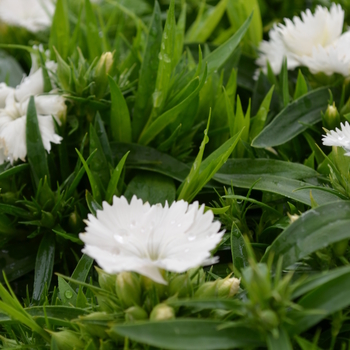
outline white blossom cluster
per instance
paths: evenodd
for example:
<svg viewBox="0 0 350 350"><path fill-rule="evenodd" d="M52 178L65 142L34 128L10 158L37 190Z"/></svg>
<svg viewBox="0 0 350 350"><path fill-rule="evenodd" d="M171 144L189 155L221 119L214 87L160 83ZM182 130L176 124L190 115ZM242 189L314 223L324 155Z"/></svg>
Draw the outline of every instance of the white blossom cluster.
<svg viewBox="0 0 350 350"><path fill-rule="evenodd" d="M269 34L270 41L262 41L259 48L260 56L256 62L266 74L268 61L274 74L278 74L281 70L283 59L287 57L287 67L291 70L299 66L306 66L313 75L322 72L327 75L338 73L347 77L350 73L350 30L342 34L344 18L344 12L341 6L333 3L329 10L318 5L313 15L309 9L301 13L301 18L295 16L292 20L285 18L284 20L285 24L274 25Z"/></svg>
<svg viewBox="0 0 350 350"><path fill-rule="evenodd" d="M30 74L15 88L9 87L4 83L0 83L0 165L7 161L13 162L19 159L24 161L27 154L26 139L26 118L29 101L30 96L34 95L39 127L43 144L45 149L50 153L51 147L51 142L58 144L63 139L55 133L54 118L59 125L65 119L66 109L65 99L53 91L48 94L44 94L44 86L43 69L36 66L34 56L32 57L33 65ZM47 61L46 66L47 70L51 76L56 70L57 64L52 61Z"/></svg>

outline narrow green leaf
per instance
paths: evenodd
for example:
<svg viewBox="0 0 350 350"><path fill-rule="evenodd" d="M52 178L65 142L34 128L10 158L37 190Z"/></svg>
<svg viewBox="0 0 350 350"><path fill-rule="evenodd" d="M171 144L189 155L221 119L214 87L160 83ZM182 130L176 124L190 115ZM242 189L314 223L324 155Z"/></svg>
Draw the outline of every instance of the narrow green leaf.
<svg viewBox="0 0 350 350"><path fill-rule="evenodd" d="M191 84L191 89L196 86L192 93L190 93L187 97L174 107L169 110L165 112L160 116L150 125L143 131L138 142L145 145L149 144L165 127L174 122L180 113L188 107L191 102L199 93L205 82L206 74L204 74L201 80L198 85L198 78L193 79L189 84Z"/></svg>
<svg viewBox="0 0 350 350"><path fill-rule="evenodd" d="M131 124L129 111L124 97L122 94L120 89L117 84L112 77L109 76L109 82L111 93L111 114L110 118L111 123L112 135L114 140L120 142L131 142L132 138L131 131Z"/></svg>
<svg viewBox="0 0 350 350"><path fill-rule="evenodd" d="M252 145L254 147L260 148L277 146L285 143L301 133L307 129L308 125L312 125L320 121L321 121L321 111L327 109L327 101L329 97L328 87L324 87L312 91L304 95L291 103L279 113L269 125L253 140Z"/></svg>
<svg viewBox="0 0 350 350"><path fill-rule="evenodd" d="M85 282L94 261L95 260L91 258L85 254L83 254L78 263L72 274L71 278L76 280L79 281ZM69 285L73 287L72 282L69 282Z"/></svg>
<svg viewBox="0 0 350 350"><path fill-rule="evenodd" d="M241 233L238 227L235 223L232 224L231 233L231 247L232 261L235 268L239 271L248 266L248 257L246 249L245 242Z"/></svg>
<svg viewBox="0 0 350 350"><path fill-rule="evenodd" d="M102 208L101 204L97 202L91 194L87 191L86 192L85 196L88 207L91 213L96 216L96 211L98 210L102 210Z"/></svg>
<svg viewBox="0 0 350 350"><path fill-rule="evenodd" d="M49 45L52 57L55 57L54 46L58 52L64 61L67 58L69 45L70 35L69 23L68 16L68 10L66 0L57 0L51 28L50 35Z"/></svg>
<svg viewBox="0 0 350 350"><path fill-rule="evenodd" d="M146 47L140 71L138 88L135 100L134 115L133 113L132 127L133 139L137 140L150 115L152 104L151 102L153 93L155 89L158 69L159 62L158 53L159 55L162 39L162 30L161 13L158 1L155 1L153 14L148 33Z"/></svg>
<svg viewBox="0 0 350 350"><path fill-rule="evenodd" d="M272 244L268 252L263 256L262 261L267 261L269 255L272 251L275 257L283 256L283 267L289 266L312 253L329 245L344 239L350 239L350 232L347 228L350 224L350 201L340 201L323 205L308 211L302 215L278 236Z"/></svg>
<svg viewBox="0 0 350 350"><path fill-rule="evenodd" d="M47 160L47 153L45 149L42 141L36 109L34 98L35 97L31 96L29 102L27 111L26 130L26 138L27 154L28 162L30 166L36 186L38 186L40 179L47 178L48 183L50 183L50 177L48 165Z"/></svg>
<svg viewBox="0 0 350 350"><path fill-rule="evenodd" d="M121 175L124 168L124 165L128 156L130 152L129 150L122 158L114 170L111 178L108 184L108 186L106 192L105 200L109 203L111 204L112 202L113 196L115 195L119 181Z"/></svg>
<svg viewBox="0 0 350 350"><path fill-rule="evenodd" d="M96 17L93 10L90 0L85 0L85 12L86 34L86 38L88 46L90 57L90 61L93 61L94 59L102 54L101 41L99 34L99 29L97 23Z"/></svg>
<svg viewBox="0 0 350 350"><path fill-rule="evenodd" d="M58 276L58 287L60 298L64 306L65 305L71 305L76 306L77 294L69 284L60 276Z"/></svg>
<svg viewBox="0 0 350 350"><path fill-rule="evenodd" d="M282 98L284 107L286 107L289 103L290 98L289 94L289 90L288 83L289 85L288 76L287 59L288 58L284 57L282 65L282 67L280 75L280 90L282 94Z"/></svg>
<svg viewBox="0 0 350 350"><path fill-rule="evenodd" d="M299 68L297 81L293 98L295 100L299 98L308 93L308 89L306 81L300 69Z"/></svg>
<svg viewBox="0 0 350 350"><path fill-rule="evenodd" d="M19 164L21 165L17 165L10 168L1 172L0 173L0 180L2 180L6 178L24 170L28 168L30 166L27 164Z"/></svg>
<svg viewBox="0 0 350 350"><path fill-rule="evenodd" d="M99 112L98 111L95 118L95 122L94 126L95 130L100 142L101 146L101 147L108 162L110 164L114 167L114 162L109 143L108 137L101 117Z"/></svg>
<svg viewBox="0 0 350 350"><path fill-rule="evenodd" d="M227 7L228 0L221 0L214 8L214 9L206 14L200 22L194 22L188 30L186 34L186 42L205 42L209 37L215 29L220 21L226 10L226 5Z"/></svg>
<svg viewBox="0 0 350 350"><path fill-rule="evenodd" d="M90 184L94 198L100 203L102 202L102 196L98 185L96 181L94 176L89 168L89 167L87 163L84 159L83 157L77 149L76 148L76 153L77 151L79 157L88 176Z"/></svg>
<svg viewBox="0 0 350 350"><path fill-rule="evenodd" d="M212 52L207 56L203 59L203 63L202 72L203 74L206 64L208 67L208 74L207 72L208 77L215 71L219 69L227 60L232 54L240 42L242 38L246 32L250 24L252 17L252 13L235 34L228 40L222 45Z"/></svg>
<svg viewBox="0 0 350 350"><path fill-rule="evenodd" d="M140 322L137 324L113 325L110 331L111 336L121 335L135 341L144 343L152 346L174 350L203 350L226 349L232 349L246 347L256 347L264 345L257 332L240 326L222 329L217 329L222 325L222 321L218 321L195 319L177 319L166 321L154 321Z"/></svg>
<svg viewBox="0 0 350 350"><path fill-rule="evenodd" d="M35 302L39 301L46 284L49 289L53 272L53 268L55 256L55 235L51 233L45 233L40 243L36 259L35 267L34 280L33 293L32 297Z"/></svg>
<svg viewBox="0 0 350 350"><path fill-rule="evenodd" d="M185 1L182 1L181 8L181 12L177 22L175 36L174 60L174 66L178 63L182 55L183 51L184 40L186 27L186 17L187 5Z"/></svg>
<svg viewBox="0 0 350 350"><path fill-rule="evenodd" d="M262 103L256 116L252 120L252 124L250 132L250 138L253 139L262 131L265 125L267 116L268 114L272 96L274 90L274 86L272 86L268 93L265 97Z"/></svg>

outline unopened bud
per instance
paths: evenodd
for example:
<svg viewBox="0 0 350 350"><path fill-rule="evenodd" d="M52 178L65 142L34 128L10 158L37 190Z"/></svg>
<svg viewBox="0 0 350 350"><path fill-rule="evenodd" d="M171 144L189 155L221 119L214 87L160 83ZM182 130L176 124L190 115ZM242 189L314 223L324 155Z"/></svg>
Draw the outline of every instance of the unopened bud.
<svg viewBox="0 0 350 350"><path fill-rule="evenodd" d="M107 337L106 331L109 327L108 326L108 322L112 322L114 319L114 315L106 312L94 312L84 316L79 316L79 318L76 322L81 328L83 330L88 333L88 334L102 339Z"/></svg>
<svg viewBox="0 0 350 350"><path fill-rule="evenodd" d="M125 310L125 319L127 322L131 322L139 320L144 320L148 319L148 315L146 311L142 308L139 306L133 306Z"/></svg>
<svg viewBox="0 0 350 350"><path fill-rule="evenodd" d="M195 297L200 298L208 298L217 296L217 283L216 281L212 281L210 282L206 282L201 285L197 290L194 295Z"/></svg>
<svg viewBox="0 0 350 350"><path fill-rule="evenodd" d="M141 305L141 286L139 278L135 274L131 272L122 272L117 275L116 284L116 290L118 298L120 299L124 307L129 307L137 305Z"/></svg>
<svg viewBox="0 0 350 350"><path fill-rule="evenodd" d="M75 210L69 215L68 222L68 226L70 230L70 232L75 233L79 233L82 229L82 220L75 207Z"/></svg>
<svg viewBox="0 0 350 350"><path fill-rule="evenodd" d="M296 221L299 217L299 215L295 214L293 215L289 213L287 213L288 216L290 220L290 224L291 224Z"/></svg>
<svg viewBox="0 0 350 350"><path fill-rule="evenodd" d="M337 257L340 257L344 255L348 247L349 240L348 239L344 239L344 240L339 241L332 244L332 248L334 253Z"/></svg>
<svg viewBox="0 0 350 350"><path fill-rule="evenodd" d="M60 332L52 332L48 330L47 330L55 340L59 349L61 350L82 349L85 347L84 342L79 338L78 334L72 331L68 330L64 330Z"/></svg>
<svg viewBox="0 0 350 350"><path fill-rule="evenodd" d="M178 297L185 297L190 295L191 291L191 282L188 274L187 273L185 274L176 276L170 281L169 286L168 292L169 296L173 296L173 295L177 294Z"/></svg>
<svg viewBox="0 0 350 350"><path fill-rule="evenodd" d="M113 64L113 53L109 52L107 52L103 54L102 55L97 63L94 74L95 85L94 90L95 88L95 92L96 98L100 98L104 96L106 89L108 85L108 75L111 71Z"/></svg>
<svg viewBox="0 0 350 350"><path fill-rule="evenodd" d="M226 278L222 280L218 280L217 284L218 286L218 296L223 298L227 297L228 298L233 296L238 292L240 285L240 279L234 278L236 277L232 277L230 278Z"/></svg>
<svg viewBox="0 0 350 350"><path fill-rule="evenodd" d="M163 303L156 305L153 309L150 315L150 320L166 320L175 319L175 310L171 307L165 304L161 304Z"/></svg>
<svg viewBox="0 0 350 350"><path fill-rule="evenodd" d="M326 111L322 116L323 124L326 129L332 130L339 126L340 124L340 116L334 102L333 103L332 105L328 105L328 107Z"/></svg>
<svg viewBox="0 0 350 350"><path fill-rule="evenodd" d="M114 275L109 274L103 270L95 266L95 268L98 274L98 282L101 288L105 290L110 292L115 293L116 283L116 276Z"/></svg>
<svg viewBox="0 0 350 350"><path fill-rule="evenodd" d="M278 317L274 311L270 310L262 310L260 314L260 319L266 329L269 329L278 327L279 323Z"/></svg>

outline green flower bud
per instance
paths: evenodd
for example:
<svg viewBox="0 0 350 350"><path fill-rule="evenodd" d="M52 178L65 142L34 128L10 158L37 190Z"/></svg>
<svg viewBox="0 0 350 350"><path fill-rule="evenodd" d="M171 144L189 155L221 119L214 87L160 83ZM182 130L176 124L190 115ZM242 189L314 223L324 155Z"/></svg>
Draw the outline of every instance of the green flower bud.
<svg viewBox="0 0 350 350"><path fill-rule="evenodd" d="M195 293L194 296L198 298L209 298L217 296L217 281L212 281L210 282L206 282L199 287Z"/></svg>
<svg viewBox="0 0 350 350"><path fill-rule="evenodd" d="M139 306L133 306L125 310L125 319L127 322L131 322L139 320L144 320L148 319L148 315L146 311L142 308Z"/></svg>
<svg viewBox="0 0 350 350"><path fill-rule="evenodd" d="M238 279L234 277L230 278L226 278L221 280L217 280L218 294L219 297L228 297L228 298L233 296L238 292L240 285L240 279Z"/></svg>
<svg viewBox="0 0 350 350"><path fill-rule="evenodd" d="M149 278L145 276L141 276L141 280L142 286L144 290L149 291L153 289L156 291L159 300L161 300L163 298L165 293L167 289L167 286L159 283L155 282ZM165 273L166 272L162 271L164 277L165 274Z"/></svg>
<svg viewBox="0 0 350 350"><path fill-rule="evenodd" d="M184 274L175 276L171 281L170 280L168 291L168 295L171 296L177 294L177 296L181 298L184 297L191 295L191 282L188 274Z"/></svg>
<svg viewBox="0 0 350 350"><path fill-rule="evenodd" d="M260 314L260 320L264 326L265 329L277 328L279 324L279 320L277 315L274 311L270 310L262 310Z"/></svg>
<svg viewBox="0 0 350 350"><path fill-rule="evenodd" d="M74 233L78 233L82 231L82 221L80 216L75 207L75 209L70 215L68 219L68 226L70 230L70 232Z"/></svg>
<svg viewBox="0 0 350 350"><path fill-rule="evenodd" d="M54 49L56 54L57 62L57 77L59 82L61 86L64 90L69 91L71 90L71 82L72 78L71 73L71 69L69 65L64 61L55 48Z"/></svg>
<svg viewBox="0 0 350 350"><path fill-rule="evenodd" d="M95 86L95 94L97 99L101 98L104 94L108 85L108 75L110 72L112 68L113 64L113 53L109 52L107 52L103 54L102 55L97 63L94 74Z"/></svg>
<svg viewBox="0 0 350 350"><path fill-rule="evenodd" d="M171 307L165 304L161 303L161 304L156 305L153 309L150 315L150 320L166 320L175 319L175 310Z"/></svg>
<svg viewBox="0 0 350 350"><path fill-rule="evenodd" d="M56 222L56 218L49 212L42 211L41 214L41 222L40 220L41 226L48 228L52 228L54 227Z"/></svg>
<svg viewBox="0 0 350 350"><path fill-rule="evenodd" d="M60 332L52 332L48 330L47 330L55 340L60 350L84 349L85 346L83 341L79 338L78 334L72 331L68 330L64 330Z"/></svg>
<svg viewBox="0 0 350 350"><path fill-rule="evenodd" d="M89 334L90 336L94 336L102 339L108 337L106 332L109 328L108 323L114 321L114 315L104 312L95 312L84 316L79 316L79 320L75 322L80 326L82 330Z"/></svg>
<svg viewBox="0 0 350 350"><path fill-rule="evenodd" d="M340 116L334 102L333 103L332 105L328 105L328 107L325 113L322 115L323 125L326 129L332 130L339 126L340 124Z"/></svg>
<svg viewBox="0 0 350 350"><path fill-rule="evenodd" d="M114 275L109 274L103 270L96 266L95 267L95 268L98 274L98 282L101 288L110 292L115 293L116 281L116 276Z"/></svg>
<svg viewBox="0 0 350 350"><path fill-rule="evenodd" d="M139 278L135 274L131 272L122 272L117 275L116 286L116 290L118 297L126 308L136 305L141 305L141 286Z"/></svg>

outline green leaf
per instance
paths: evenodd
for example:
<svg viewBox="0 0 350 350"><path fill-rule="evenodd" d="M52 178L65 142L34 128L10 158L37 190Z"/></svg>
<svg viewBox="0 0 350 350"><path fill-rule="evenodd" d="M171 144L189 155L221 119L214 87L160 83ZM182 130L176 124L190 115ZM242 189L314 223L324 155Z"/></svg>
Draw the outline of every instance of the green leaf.
<svg viewBox="0 0 350 350"><path fill-rule="evenodd" d="M289 316L292 322L293 323L285 326L289 334L299 334L314 326L323 319L332 314L349 306L350 304L350 300L348 297L348 292L350 288L350 270L347 274L343 274L323 284L306 295L299 300L298 305L303 308L303 312L291 312Z"/></svg>
<svg viewBox="0 0 350 350"><path fill-rule="evenodd" d="M282 98L284 107L286 107L289 103L290 98L289 94L289 90L288 83L289 85L288 76L287 59L288 58L284 57L282 65L282 67L280 75L280 90L282 94Z"/></svg>
<svg viewBox="0 0 350 350"><path fill-rule="evenodd" d="M1 50L0 51L0 68L1 66L0 75L0 81L2 82L6 82L8 86L15 87L20 84L23 78L24 72L20 65L18 63L12 56L8 55L5 51Z"/></svg>
<svg viewBox="0 0 350 350"><path fill-rule="evenodd" d="M101 43L102 41L99 35L99 30L96 19L90 0L85 0L85 12L86 34L86 38L88 46L90 57L90 61L93 61L97 57L101 55L102 53Z"/></svg>
<svg viewBox="0 0 350 350"><path fill-rule="evenodd" d="M102 210L102 207L100 203L95 200L93 196L87 191L86 192L85 196L88 207L91 213L96 216L96 211L98 210Z"/></svg>
<svg viewBox="0 0 350 350"><path fill-rule="evenodd" d="M71 305L75 306L76 304L77 298L77 294L69 284L60 276L58 276L58 287L60 298L64 306L65 305Z"/></svg>
<svg viewBox="0 0 350 350"><path fill-rule="evenodd" d="M252 124L250 132L250 138L253 139L262 131L265 125L267 116L268 114L272 96L274 90L274 86L272 86L268 93L265 97L260 107L256 116L252 120Z"/></svg>
<svg viewBox="0 0 350 350"><path fill-rule="evenodd" d="M151 111L152 106L151 102L153 93L155 89L158 69L159 62L158 53L159 55L162 39L162 30L161 13L159 5L157 1L155 2L153 14L148 33L146 47L140 71L138 88L135 100L134 115L133 113L132 127L133 139L137 140L142 130L146 123Z"/></svg>
<svg viewBox="0 0 350 350"><path fill-rule="evenodd" d="M267 346L268 350L293 350L293 348L288 334L285 329L280 327L278 330L278 335L276 338L272 333L268 333L267 340Z"/></svg>
<svg viewBox="0 0 350 350"><path fill-rule="evenodd" d="M206 64L208 67L208 71L207 76L209 77L212 73L220 68L228 59L232 54L240 42L242 38L246 32L250 24L252 17L252 13L235 34L222 45L212 52L207 56L203 60L202 72L203 74Z"/></svg>
<svg viewBox="0 0 350 350"><path fill-rule="evenodd" d="M32 297L34 301L38 302L45 288L45 283L49 289L53 272L53 268L55 257L55 235L50 232L45 234L44 235L39 246L38 252L36 257L34 277L33 293Z"/></svg>
<svg viewBox="0 0 350 350"><path fill-rule="evenodd" d="M99 112L98 111L95 118L95 122L94 126L95 130L100 142L101 146L101 148L109 164L110 163L113 167L114 165L113 157L111 151L107 134L101 117Z"/></svg>
<svg viewBox="0 0 350 350"><path fill-rule="evenodd" d="M302 215L278 236L272 244L268 252L263 256L262 261L267 261L269 254L273 252L276 259L283 254L283 267L289 266L312 253L329 245L344 239L350 238L350 232L347 228L350 224L350 201L340 201L323 205L308 211Z"/></svg>
<svg viewBox="0 0 350 350"><path fill-rule="evenodd" d="M93 173L94 178L98 184L101 193L104 193L106 184L110 181L110 174L108 162L98 136L95 130L90 123L89 137L90 135L90 155L94 153L90 164L90 168L92 175Z"/></svg>
<svg viewBox="0 0 350 350"><path fill-rule="evenodd" d="M201 350L230 349L246 347L257 347L263 344L257 332L240 326L222 329L217 328L223 324L219 321L193 319L177 319L168 321L154 321L140 322L136 324L122 325L114 325L109 332L113 338L119 335L130 338L132 340L153 346L173 350Z"/></svg>
<svg viewBox="0 0 350 350"><path fill-rule="evenodd" d="M106 201L111 204L112 202L113 196L115 195L119 181L121 175L124 168L124 165L128 156L130 151L128 151L122 158L114 170L111 178L108 184L108 185L105 198Z"/></svg>
<svg viewBox="0 0 350 350"><path fill-rule="evenodd" d="M91 258L85 254L83 254L78 263L72 274L71 278L75 280L85 282L94 261L95 260ZM68 285L73 286L71 282Z"/></svg>
<svg viewBox="0 0 350 350"><path fill-rule="evenodd" d="M306 204L311 205L309 186L314 183L314 179L320 176L315 170L300 164L268 159L229 159L215 175L213 179L226 185L245 188L250 188L254 185L254 189L279 194ZM324 187L320 186L318 191L316 188L311 191L314 198L318 203L322 204L339 200L337 196L323 191ZM295 191L304 187L308 189Z"/></svg>
<svg viewBox="0 0 350 350"><path fill-rule="evenodd" d="M179 114L189 106L192 101L199 93L205 82L206 76L206 70L201 80L198 85L198 78L193 79L188 85L189 92L193 90L187 97L174 107L170 109L161 115L155 120L147 127L143 131L138 142L145 145L149 144L156 136L170 124L176 121Z"/></svg>
<svg viewBox="0 0 350 350"><path fill-rule="evenodd" d="M113 140L120 142L131 142L132 138L131 131L131 124L129 111L125 99L120 90L120 89L112 77L109 76L109 82L111 93L111 114L110 118Z"/></svg>
<svg viewBox="0 0 350 350"><path fill-rule="evenodd" d="M308 125L312 125L320 121L321 121L321 111L327 109L327 101L329 97L328 87L324 87L312 91L304 95L291 103L279 113L271 123L253 140L252 145L254 147L261 148L277 146L285 143L301 133L307 129Z"/></svg>
<svg viewBox="0 0 350 350"><path fill-rule="evenodd" d="M161 49L158 56L159 62L156 83L155 90L153 96L153 107L156 109L161 109L164 105L168 92L172 70L174 67L175 62L173 60L175 44L176 23L175 20L175 1L171 0L169 8L162 38Z"/></svg>
<svg viewBox="0 0 350 350"><path fill-rule="evenodd" d="M51 28L50 35L49 45L52 57L55 57L54 48L55 47L60 56L65 60L67 58L69 46L70 35L68 15L68 10L66 0L57 0Z"/></svg>
<svg viewBox="0 0 350 350"><path fill-rule="evenodd" d="M87 163L84 159L83 157L77 149L76 148L76 153L77 151L79 157L88 176L90 184L94 198L100 203L102 202L102 197L100 189L96 181L94 176L89 168L88 164ZM90 154L90 158L92 155L93 154Z"/></svg>
<svg viewBox="0 0 350 350"><path fill-rule="evenodd" d="M30 166L27 164L19 164L1 172L0 173L0 181L4 180L4 179L17 173L27 169Z"/></svg>
<svg viewBox="0 0 350 350"><path fill-rule="evenodd" d="M221 0L213 9L213 10L207 13L203 19L199 22L196 20L188 30L186 34L186 39L185 37L186 42L205 42L209 37L215 29L220 21L226 10L226 5L227 7L228 0Z"/></svg>
<svg viewBox="0 0 350 350"><path fill-rule="evenodd" d="M128 200L131 200L132 196L136 194L136 197L141 199L145 202L148 201L151 205L155 204L160 203L164 206L166 201L170 204L175 200L176 196L176 190L174 182L171 178L165 176L160 174L155 174L142 172L138 174L132 179L128 185L124 195Z"/></svg>
<svg viewBox="0 0 350 350"><path fill-rule="evenodd" d="M237 225L233 222L231 230L231 247L232 261L235 268L239 271L248 266L249 266L248 261L248 257L246 248L246 244L240 231Z"/></svg>
<svg viewBox="0 0 350 350"><path fill-rule="evenodd" d="M174 67L178 63L182 55L185 36L186 24L186 17L187 5L185 1L182 1L181 8L181 12L177 22L175 34L175 38L174 59Z"/></svg>
<svg viewBox="0 0 350 350"><path fill-rule="evenodd" d="M297 81L293 98L295 100L299 98L308 93L308 89L306 81L300 69L299 68Z"/></svg>
<svg viewBox="0 0 350 350"><path fill-rule="evenodd" d="M44 147L41 136L36 109L34 98L35 97L31 96L29 102L27 111L26 130L26 138L27 154L28 162L30 166L36 186L38 186L40 179L47 177L48 184L50 182L50 177L47 159L47 153Z"/></svg>

